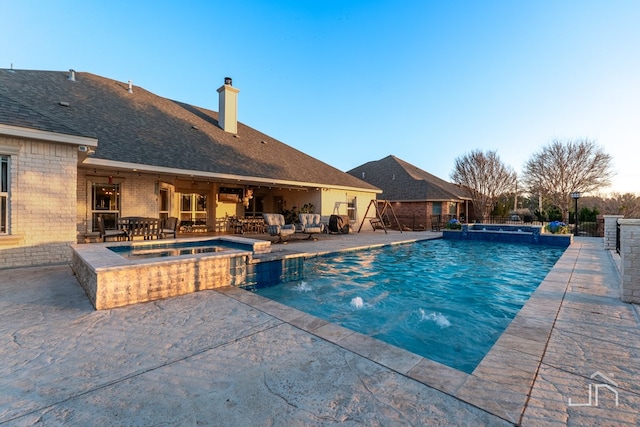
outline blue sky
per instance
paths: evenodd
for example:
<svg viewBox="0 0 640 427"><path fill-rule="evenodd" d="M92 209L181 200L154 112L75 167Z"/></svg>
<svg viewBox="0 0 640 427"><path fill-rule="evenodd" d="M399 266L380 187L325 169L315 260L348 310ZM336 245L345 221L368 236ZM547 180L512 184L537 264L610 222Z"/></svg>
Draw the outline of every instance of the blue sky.
<svg viewBox="0 0 640 427"><path fill-rule="evenodd" d="M141 86L161 96L217 110L217 89L228 75L239 90L239 117L240 121L344 171L392 154L444 179L449 179L455 158L476 149L497 151L502 160L520 173L523 163L554 138L588 138L596 140L614 159L615 176L612 191L640 193L640 0L460 1L397 0L197 1L124 1L0 0L0 68L85 71Z"/></svg>

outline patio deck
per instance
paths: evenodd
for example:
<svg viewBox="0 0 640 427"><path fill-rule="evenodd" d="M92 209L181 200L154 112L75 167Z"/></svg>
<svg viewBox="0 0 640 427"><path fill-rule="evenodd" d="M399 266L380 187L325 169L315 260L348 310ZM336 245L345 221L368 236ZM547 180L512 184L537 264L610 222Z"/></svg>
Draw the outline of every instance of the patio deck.
<svg viewBox="0 0 640 427"><path fill-rule="evenodd" d="M527 425L639 425L640 400L640 333L637 306L620 302L618 260L603 248L602 238L577 238L477 369L468 375L237 288L226 288L110 310L94 311L68 266L58 266L3 270L0 279L0 331L6 342L0 349L0 425L230 425ZM275 251L319 254L438 237L439 233L369 233L323 236L317 242L297 240L273 247ZM589 386L599 391L599 400L587 407Z"/></svg>

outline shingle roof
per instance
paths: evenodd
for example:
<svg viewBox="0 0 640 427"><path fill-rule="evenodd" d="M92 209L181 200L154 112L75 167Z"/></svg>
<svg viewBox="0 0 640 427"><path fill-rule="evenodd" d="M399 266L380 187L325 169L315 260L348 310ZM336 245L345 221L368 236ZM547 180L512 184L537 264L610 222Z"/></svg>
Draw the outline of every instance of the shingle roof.
<svg viewBox="0 0 640 427"><path fill-rule="evenodd" d="M384 190L379 198L388 200L399 201L426 200L437 201L452 201L470 198L466 191L456 185L443 180L394 156L390 155L380 160L366 163L346 172Z"/></svg>
<svg viewBox="0 0 640 427"><path fill-rule="evenodd" d="M213 111L161 97L137 86L128 94L128 84L83 72L76 72L76 81L69 80L67 71L0 70L0 94L8 108L0 105L0 123L21 126L29 125L49 127L59 132L98 138L98 146L91 158L160 167L241 176L377 190L375 187L239 122L237 137L218 128L218 113ZM38 117L41 121L29 117L30 113ZM212 89L212 97L218 94Z"/></svg>
<svg viewBox="0 0 640 427"><path fill-rule="evenodd" d="M0 124L4 124L43 131L76 136L84 136L79 132L54 120L11 98L0 92Z"/></svg>

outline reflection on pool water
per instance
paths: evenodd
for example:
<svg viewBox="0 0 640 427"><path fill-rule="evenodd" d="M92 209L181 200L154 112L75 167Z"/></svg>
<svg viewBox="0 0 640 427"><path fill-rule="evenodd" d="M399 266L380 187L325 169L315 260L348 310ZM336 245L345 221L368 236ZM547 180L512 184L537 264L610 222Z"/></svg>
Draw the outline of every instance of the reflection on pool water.
<svg viewBox="0 0 640 427"><path fill-rule="evenodd" d="M564 247L519 244L507 244L479 241L460 241L440 239L379 249L312 258L305 261L304 280L254 290L259 294L311 314L389 343L460 370L471 373L563 253Z"/></svg>
<svg viewBox="0 0 640 427"><path fill-rule="evenodd" d="M137 245L111 246L108 249L128 259L142 259L196 254L216 252L233 249L251 250L250 246L218 239L210 239L212 240L181 242L156 243Z"/></svg>

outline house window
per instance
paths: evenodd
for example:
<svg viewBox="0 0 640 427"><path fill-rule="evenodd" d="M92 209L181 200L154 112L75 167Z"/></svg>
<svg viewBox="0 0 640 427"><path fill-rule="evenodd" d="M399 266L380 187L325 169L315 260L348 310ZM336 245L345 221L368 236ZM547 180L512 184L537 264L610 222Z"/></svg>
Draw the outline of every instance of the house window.
<svg viewBox="0 0 640 427"><path fill-rule="evenodd" d="M92 217L93 231L97 231L97 216L102 217L106 229L116 229L120 211L120 184L92 183Z"/></svg>
<svg viewBox="0 0 640 427"><path fill-rule="evenodd" d="M347 214L351 222L355 222L357 219L357 211L356 207L357 205L357 201L356 197L352 197L354 198L348 198L347 201Z"/></svg>
<svg viewBox="0 0 640 427"><path fill-rule="evenodd" d="M207 195L205 194L192 193L186 194L180 194L180 216L181 226L189 227L196 226L206 226L207 218Z"/></svg>
<svg viewBox="0 0 640 427"><path fill-rule="evenodd" d="M441 215L442 213L442 203L440 202L433 202L432 207L432 214L435 215Z"/></svg>
<svg viewBox="0 0 640 427"><path fill-rule="evenodd" d="M0 156L0 234L9 234L9 178L10 177L9 170L9 156Z"/></svg>

